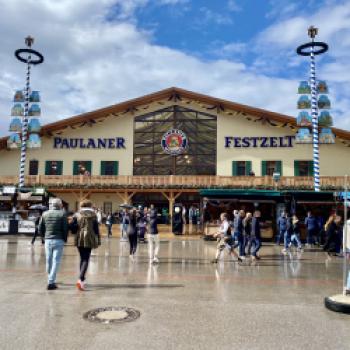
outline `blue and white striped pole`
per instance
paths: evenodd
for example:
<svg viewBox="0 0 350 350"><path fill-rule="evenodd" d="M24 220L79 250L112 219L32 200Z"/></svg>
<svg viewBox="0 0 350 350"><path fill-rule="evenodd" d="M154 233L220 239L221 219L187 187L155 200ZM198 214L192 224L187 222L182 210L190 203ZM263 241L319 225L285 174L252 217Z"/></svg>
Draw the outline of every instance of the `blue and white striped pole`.
<svg viewBox="0 0 350 350"><path fill-rule="evenodd" d="M19 188L24 188L25 174L26 156L27 144L28 122L29 101L30 83L30 69L31 55L28 55L27 62L26 84L25 91L25 104L23 120L22 125L22 135L21 152L20 165L19 184Z"/></svg>
<svg viewBox="0 0 350 350"><path fill-rule="evenodd" d="M313 147L313 159L314 181L314 188L315 192L320 192L320 180L319 157L319 141L318 118L318 109L317 100L316 77L315 57L314 52L314 46L311 46L310 57L310 75L311 97L311 104L312 112L311 110L312 120Z"/></svg>

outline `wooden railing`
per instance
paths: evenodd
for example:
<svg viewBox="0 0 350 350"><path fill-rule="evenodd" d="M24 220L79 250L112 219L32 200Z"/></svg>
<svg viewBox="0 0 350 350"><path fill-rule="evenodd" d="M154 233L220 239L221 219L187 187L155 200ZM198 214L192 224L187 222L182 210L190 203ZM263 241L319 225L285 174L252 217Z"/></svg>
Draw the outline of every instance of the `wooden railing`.
<svg viewBox="0 0 350 350"><path fill-rule="evenodd" d="M180 176L176 175L162 176L84 176L83 175L73 176L68 175L56 176L36 175L38 176L25 176L25 182L26 186L44 186L50 188L77 188L86 187L109 188L213 188L254 188L269 189L273 188L284 189L313 189L313 177L292 177L285 176L281 178L277 185L271 176ZM328 189L330 190L343 188L344 178L340 176L326 176L320 178L322 189ZM0 185L13 185L18 183L18 176L0 176Z"/></svg>

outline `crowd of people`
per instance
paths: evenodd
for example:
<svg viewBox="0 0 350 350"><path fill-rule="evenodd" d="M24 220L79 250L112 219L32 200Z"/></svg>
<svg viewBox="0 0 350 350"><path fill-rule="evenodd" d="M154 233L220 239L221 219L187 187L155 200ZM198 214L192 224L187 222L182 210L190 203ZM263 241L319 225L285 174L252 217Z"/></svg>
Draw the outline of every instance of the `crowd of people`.
<svg viewBox="0 0 350 350"><path fill-rule="evenodd" d="M60 265L64 244L67 240L69 230L75 237L75 245L80 255L79 276L76 285L79 290L85 290L85 278L92 250L97 248L101 243L100 226L104 223L107 228L107 237L112 236L112 225L116 222L114 217L110 212L105 217L100 209L93 208L91 200L83 200L80 204L80 208L78 212L68 216L62 205L62 201L56 198L51 201L49 210L43 212L37 221L37 228L31 244L33 244L36 236L41 236L42 241L45 245L46 267L48 278L47 290L57 289L56 280L56 275ZM262 224L260 211L256 209L253 213L242 210L233 210L230 221L227 213L221 213L218 231L213 235L217 240L216 256L211 263L218 263L225 249L234 260L241 262L249 257L253 261L261 259L259 252L262 244L261 235ZM157 264L160 245L158 230L158 213L153 204L149 208L128 206L119 212L119 219L121 236L129 241L129 252L130 260L133 261L137 250L138 242L148 243L149 249L149 259L152 264ZM304 222L307 233L306 246L322 245L328 257L341 253L343 229L342 219L339 215L331 214L325 224L321 217L316 217L309 211ZM300 251L304 250L301 239L300 221L297 216L283 210L277 221L277 229L276 244L279 245L283 242L282 254L288 254L293 246ZM174 224L177 217L182 217L185 212L180 210L174 211ZM195 210L191 206L190 210L197 217Z"/></svg>
<svg viewBox="0 0 350 350"><path fill-rule="evenodd" d="M213 236L218 240L216 255L212 262L217 263L225 249L233 258L233 260L240 262L249 257L253 260L260 259L259 252L262 243L261 238L261 212L257 210L253 213L247 212L243 210L234 210L232 213L232 220L228 220L228 214L224 212L220 216L220 224L218 230ZM308 212L304 222L305 227L307 234L305 246L309 248L314 245L322 246L329 259L332 255L336 255L340 254L342 245L343 229L342 219L339 215L331 214L325 223L322 217L315 217L312 212ZM295 214L291 215L287 211L282 211L280 216L277 221L277 226L276 245L283 244L282 254L287 255L293 246L299 251L303 251L303 247L301 239L301 224L299 219Z"/></svg>
<svg viewBox="0 0 350 350"><path fill-rule="evenodd" d="M219 260L223 251L227 249L230 255L233 256L234 260L241 262L248 256L250 256L252 260L260 259L259 252L261 245L261 222L260 224L261 214L257 209L253 214L249 212L246 213L244 210L233 210L233 220L229 222L227 213L221 213L220 218L221 223L218 232L214 235L218 240L216 255L212 262L216 264ZM235 249L238 248L238 253Z"/></svg>
<svg viewBox="0 0 350 350"><path fill-rule="evenodd" d="M37 235L41 236L42 241L45 245L46 267L48 278L47 290L52 290L57 289L56 280L56 275L60 265L64 247L68 237L69 232L73 233L75 237L74 241L80 256L79 273L79 277L76 283L77 288L82 291L85 290L85 278L92 250L98 248L101 244L100 226L103 222L103 216L101 210L93 208L91 200L84 200L80 203L80 207L79 211L68 217L59 198L54 198L50 204L49 210L45 211L38 218L36 231L31 243L33 244ZM157 212L153 205L148 208L132 208L121 210L121 225L122 233L128 236L130 248L130 259L133 260L136 253L138 241L146 242L145 237L146 232L148 232L149 253L151 263L155 264L159 262L158 255L160 246L159 241L157 219ZM107 229L107 238L112 235L113 216L109 213L106 218L105 222Z"/></svg>
<svg viewBox="0 0 350 350"><path fill-rule="evenodd" d="M343 229L342 219L339 215L331 214L325 223L322 216L315 217L310 210L305 219L304 223L306 231L306 247L310 247L314 245L323 246L323 249L327 254L330 257L332 253L336 254L340 253L342 243ZM300 221L296 215L291 215L287 212L283 211L277 221L277 229L276 244L280 244L282 240L284 247L282 251L283 254L287 254L292 246L295 245L299 251L303 249L300 237Z"/></svg>

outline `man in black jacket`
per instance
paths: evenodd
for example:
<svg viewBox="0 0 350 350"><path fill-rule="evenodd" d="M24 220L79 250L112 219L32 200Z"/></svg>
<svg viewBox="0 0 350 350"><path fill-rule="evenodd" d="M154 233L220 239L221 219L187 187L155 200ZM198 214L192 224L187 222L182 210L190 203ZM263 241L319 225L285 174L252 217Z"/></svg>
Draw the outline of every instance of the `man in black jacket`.
<svg viewBox="0 0 350 350"><path fill-rule="evenodd" d="M51 201L49 210L43 214L39 224L38 230L41 235L45 237L46 268L48 276L48 284L47 289L52 290L57 289L56 282L56 275L59 268L62 256L64 244L67 240L68 230L68 224L66 215L62 208L62 202L59 198L55 198Z"/></svg>

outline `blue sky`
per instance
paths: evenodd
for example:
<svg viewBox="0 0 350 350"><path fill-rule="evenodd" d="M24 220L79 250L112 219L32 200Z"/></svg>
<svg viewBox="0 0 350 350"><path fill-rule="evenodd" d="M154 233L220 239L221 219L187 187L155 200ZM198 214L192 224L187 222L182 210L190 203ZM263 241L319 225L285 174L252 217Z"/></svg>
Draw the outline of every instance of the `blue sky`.
<svg viewBox="0 0 350 350"><path fill-rule="evenodd" d="M24 85L24 66L14 59L13 51L23 45L23 38L30 33L35 37L35 47L45 55L45 64L33 68L32 87L41 90L43 99L42 108L43 124L84 112L89 111L173 86L179 87L293 116L297 115L296 105L298 81L308 78L308 59L296 55L295 50L298 45L307 41L307 29L311 24L319 27L318 39L328 42L331 50L316 61L318 78L327 80L330 86L335 126L350 130L350 83L350 1L318 0L291 1L281 0L88 0L81 1L61 0L1 0L0 27L2 35L2 49L0 53L0 109L2 117L0 121L0 136L7 133L12 94L18 88Z"/></svg>

